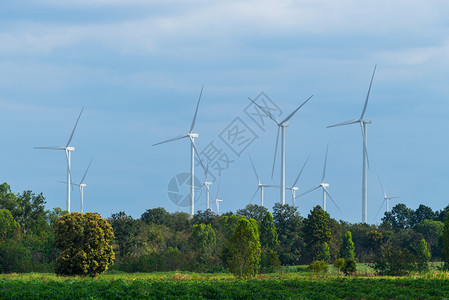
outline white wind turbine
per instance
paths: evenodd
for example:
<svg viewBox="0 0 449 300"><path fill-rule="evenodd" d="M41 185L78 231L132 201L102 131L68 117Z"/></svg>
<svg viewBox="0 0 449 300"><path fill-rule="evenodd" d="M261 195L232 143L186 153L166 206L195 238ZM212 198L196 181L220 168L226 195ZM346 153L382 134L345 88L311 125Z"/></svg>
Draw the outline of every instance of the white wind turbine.
<svg viewBox="0 0 449 300"><path fill-rule="evenodd" d="M341 210L336 203L330 194L327 188L329 187L329 184L324 182L325 177L327 160L328 148L328 146L327 145L325 159L324 163L322 179L321 178L321 183L317 186L313 188L298 196L298 198L311 192L319 188L322 188L323 190L323 210L326 211L326 196L328 196L337 208L338 208L340 212Z"/></svg>
<svg viewBox="0 0 449 300"><path fill-rule="evenodd" d="M327 128L346 125L359 123L361 127L363 142L363 148L362 153L363 151L362 174L362 222L367 224L367 166L369 167L368 155L367 150L367 124L372 123L372 119L365 119L364 116L367 106L371 88L376 69L377 65L375 65L372 75L368 91L362 112L360 118L329 126Z"/></svg>
<svg viewBox="0 0 449 300"><path fill-rule="evenodd" d="M380 186L381 186L383 194L384 199L381 205L378 210L374 219L376 219L384 203L386 202L386 212L389 212L389 200L400 198L401 197L391 196L387 196L386 192L383 186L379 176L378 177Z"/></svg>
<svg viewBox="0 0 449 300"><path fill-rule="evenodd" d="M215 202L217 210L217 215L219 215L219 203L224 201L220 199L218 199L219 190L220 188L220 184L219 182L217 189L216 195L215 198Z"/></svg>
<svg viewBox="0 0 449 300"><path fill-rule="evenodd" d="M310 157L310 154L309 156L302 167L297 177L293 183L291 187L287 187L285 188L291 190L292 196L293 205L296 206L296 191L297 191L300 189L296 186L295 186L299 179Z"/></svg>
<svg viewBox="0 0 449 300"><path fill-rule="evenodd" d="M83 214L83 192L86 185L84 182L85 178L87 174L91 164L93 160L93 158L92 158L81 180L79 183L71 183L74 185L79 186L80 190L81 202L81 211Z"/></svg>
<svg viewBox="0 0 449 300"><path fill-rule="evenodd" d="M75 131L80 118L82 113L84 109L84 107L83 107L76 122L68 141L66 145L67 146L62 146L40 147L35 147L35 149L44 149L57 150L61 150L65 151L67 163L67 200L66 204L67 206L67 210L70 214L71 209L70 196L71 174L70 164L71 162L71 151L75 151L75 147L71 147L70 144L72 140Z"/></svg>
<svg viewBox="0 0 449 300"><path fill-rule="evenodd" d="M250 155L249 154L249 158L255 175L258 183L258 186L250 201L251 202L254 198L259 190L260 188L261 194L261 205L263 208L264 204L264 188L267 187L275 187L279 188L279 186L272 185L262 184L256 170Z"/></svg>
<svg viewBox="0 0 449 300"><path fill-rule="evenodd" d="M214 184L212 183L214 182L207 181L207 177L208 171L209 166L208 163L207 163L205 171L205 178L203 184L197 188L198 190L202 188L204 185L206 188L206 210L210 210L210 185Z"/></svg>
<svg viewBox="0 0 449 300"><path fill-rule="evenodd" d="M282 121L278 121L275 116L251 99L248 99L257 106L261 110L272 120L276 123L278 127L278 131L277 133L275 149L273 165L272 174L273 178L275 164L276 160L277 150L279 139L279 134L281 131L281 167L280 190L280 203L285 206L285 129L289 124L287 121L306 103L314 96L312 95L284 119Z"/></svg>
<svg viewBox="0 0 449 300"><path fill-rule="evenodd" d="M203 90L204 85L201 90L196 108L192 122L189 132L185 135L181 135L155 144L152 145L154 146L166 143L185 138L189 138L191 146L191 173L190 196L190 214L193 218L194 212L194 192L195 188L194 183L194 166L195 152L197 155L201 165L205 169L202 163L198 152L195 146L194 139L198 138L199 134L193 132L200 102Z"/></svg>

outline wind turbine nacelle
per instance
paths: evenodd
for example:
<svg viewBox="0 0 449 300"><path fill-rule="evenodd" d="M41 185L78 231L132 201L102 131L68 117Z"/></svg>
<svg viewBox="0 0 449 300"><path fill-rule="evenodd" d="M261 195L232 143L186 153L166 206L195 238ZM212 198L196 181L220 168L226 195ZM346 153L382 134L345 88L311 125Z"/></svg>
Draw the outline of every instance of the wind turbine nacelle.
<svg viewBox="0 0 449 300"><path fill-rule="evenodd" d="M66 150L69 151L75 151L75 147L66 147Z"/></svg>
<svg viewBox="0 0 449 300"><path fill-rule="evenodd" d="M84 187L82 188L86 187L86 184L82 183L84 184L80 184L80 187Z"/></svg>
<svg viewBox="0 0 449 300"><path fill-rule="evenodd" d="M291 189L294 191L298 191L300 189L297 187L292 187Z"/></svg>
<svg viewBox="0 0 449 300"><path fill-rule="evenodd" d="M208 186L212 184L212 182L204 182L204 185Z"/></svg>
<svg viewBox="0 0 449 300"><path fill-rule="evenodd" d="M289 125L289 123L287 122L285 122L279 125L282 127L288 127Z"/></svg>
<svg viewBox="0 0 449 300"><path fill-rule="evenodd" d="M371 124L372 123L372 119L363 119L363 122L366 124Z"/></svg>
<svg viewBox="0 0 449 300"><path fill-rule="evenodd" d="M322 183L321 185L326 188L330 186L329 185L328 183Z"/></svg>
<svg viewBox="0 0 449 300"><path fill-rule="evenodd" d="M192 138L198 138L199 136L199 134L195 133L191 133L188 135Z"/></svg>

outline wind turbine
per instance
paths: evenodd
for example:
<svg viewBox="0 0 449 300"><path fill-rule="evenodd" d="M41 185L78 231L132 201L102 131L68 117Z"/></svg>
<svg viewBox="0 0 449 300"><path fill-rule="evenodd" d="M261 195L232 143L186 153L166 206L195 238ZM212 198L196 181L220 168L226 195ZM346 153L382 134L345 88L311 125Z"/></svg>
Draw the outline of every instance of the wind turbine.
<svg viewBox="0 0 449 300"><path fill-rule="evenodd" d="M276 160L277 149L279 140L279 134L281 131L281 167L280 190L280 201L282 205L285 205L285 129L289 124L287 121L292 118L295 113L306 103L314 96L312 95L284 119L281 121L277 120L276 117L264 108L259 105L254 101L250 97L249 100L253 103L261 110L272 120L276 123L278 127L278 131L277 133L275 149L273 165L272 172L272 176L273 178L275 164Z"/></svg>
<svg viewBox="0 0 449 300"><path fill-rule="evenodd" d="M369 97L371 88L377 65L375 65L372 75L363 109L360 118L329 126L327 128L346 125L359 123L361 127L362 136L363 140L363 148L362 153L363 151L362 172L362 222L367 224L367 166L369 167L368 155L367 150L367 124L372 123L372 119L365 119L364 117L367 107Z"/></svg>
<svg viewBox="0 0 449 300"><path fill-rule="evenodd" d="M203 184L196 189L201 189L204 185L206 188L206 210L210 210L210 186L211 184L212 186L213 182L207 181L207 177L209 165L207 163L205 171L205 178Z"/></svg>
<svg viewBox="0 0 449 300"><path fill-rule="evenodd" d="M44 149L57 150L61 150L65 151L67 163L67 200L66 204L67 206L67 210L70 214L71 209L70 196L71 174L70 164L71 162L71 151L75 151L75 147L71 147L70 145L78 123L80 119L82 113L84 109L84 107L83 107L79 115L71 134L67 143L66 146L62 146L40 147L35 147L35 149Z"/></svg>
<svg viewBox="0 0 449 300"><path fill-rule="evenodd" d="M205 169L203 165L193 139L198 138L199 134L193 132L200 102L204 86L203 86L201 90L196 108L194 115L189 132L185 135L182 135L160 142L152 145L154 146L186 138L190 138L191 150L191 174L190 197L190 214L192 218L194 214L194 192L195 188L194 183L194 165L195 153L196 153L200 162L201 166Z"/></svg>
<svg viewBox="0 0 449 300"><path fill-rule="evenodd" d="M258 187L252 197L250 201L251 202L254 198L259 190L260 188L261 194L261 205L263 208L264 204L264 188L267 187L278 187L279 189L279 186L272 185L262 184L260 180L254 165L250 155L248 153L250 161L255 175L258 183Z"/></svg>
<svg viewBox="0 0 449 300"><path fill-rule="evenodd" d="M378 175L379 182L382 189L384 199L381 205L378 210L374 219L376 219L384 203L386 202L386 212L389 212L389 200L400 198L401 197L391 196L387 196L386 192L383 186L379 176Z"/></svg>
<svg viewBox="0 0 449 300"><path fill-rule="evenodd" d="M296 186L295 186L299 179L303 171L303 170L307 163L310 157L310 154L309 156L305 162L299 173L297 177L293 183L291 187L287 187L285 188L291 190L292 196L293 205L296 206L296 191L297 191L300 189Z"/></svg>
<svg viewBox="0 0 449 300"><path fill-rule="evenodd" d="M321 183L317 186L313 188L298 196L298 198L311 192L319 188L322 188L323 190L323 210L326 211L326 196L328 196L337 208L338 208L340 212L341 210L336 203L330 194L327 188L329 187L329 184L324 182L325 177L327 160L328 148L328 146L327 145L325 159L324 163L322 179L321 178Z"/></svg>
<svg viewBox="0 0 449 300"><path fill-rule="evenodd" d="M83 192L86 185L84 182L84 180L86 176L91 164L93 160L93 158L92 158L81 180L79 183L71 183L74 185L79 186L80 190L81 200L81 211L83 214Z"/></svg>
<svg viewBox="0 0 449 300"><path fill-rule="evenodd" d="M217 210L217 215L219 215L219 203L224 201L220 199L218 199L218 197L220 186L220 181L217 188L217 190L215 198L215 202Z"/></svg>

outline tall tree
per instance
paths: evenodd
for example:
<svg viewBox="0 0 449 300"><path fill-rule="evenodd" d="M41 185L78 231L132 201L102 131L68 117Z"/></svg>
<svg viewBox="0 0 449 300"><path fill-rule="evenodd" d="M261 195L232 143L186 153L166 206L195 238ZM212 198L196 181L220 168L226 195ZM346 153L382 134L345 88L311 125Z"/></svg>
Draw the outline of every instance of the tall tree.
<svg viewBox="0 0 449 300"><path fill-rule="evenodd" d="M444 264L444 268L447 270L449 270L449 215L448 215L445 220L443 231L442 241L443 251L442 249L443 254Z"/></svg>
<svg viewBox="0 0 449 300"><path fill-rule="evenodd" d="M352 235L350 231L347 231L343 238L342 244L340 250L340 257L345 259L346 262L349 259L354 259L355 257L355 249L354 244L352 240Z"/></svg>
<svg viewBox="0 0 449 300"><path fill-rule="evenodd" d="M163 225L168 226L169 224L170 217L170 213L165 210L164 208L160 207L157 208L149 209L144 212L141 216L141 220L148 224L152 223L158 225Z"/></svg>
<svg viewBox="0 0 449 300"><path fill-rule="evenodd" d="M417 224L421 222L426 219L428 220L432 220L435 218L435 214L431 208L425 205L421 204L420 204L418 208L413 212L411 219L411 227L413 227Z"/></svg>
<svg viewBox="0 0 449 300"><path fill-rule="evenodd" d="M402 204L398 204L392 208L390 212L386 212L384 217L382 219L383 222L386 222L390 224L392 229L395 231L399 231L400 230L409 228L413 223L413 210L410 209L405 206L407 205Z"/></svg>
<svg viewBox="0 0 449 300"><path fill-rule="evenodd" d="M122 258L130 254L131 250L133 246L137 246L137 237L138 233L136 231L137 227L136 222L131 216L126 215L126 213L122 211L118 213L112 214L108 221L111 225L113 229L115 238L114 239L116 245L118 249L118 256Z"/></svg>
<svg viewBox="0 0 449 300"><path fill-rule="evenodd" d="M257 221L259 225L260 225L262 221L265 217L268 210L267 208L256 204L248 204L245 208L237 210L236 214L241 215L249 219L251 218Z"/></svg>
<svg viewBox="0 0 449 300"><path fill-rule="evenodd" d="M299 264L304 247L304 242L301 235L302 225L302 219L299 215L296 207L287 204L283 205L277 202L273 208L273 217L275 226L280 244L278 253L281 263L285 265L294 265Z"/></svg>
<svg viewBox="0 0 449 300"><path fill-rule="evenodd" d="M13 217L11 213L8 209L0 209L0 242L11 239L13 239L17 238L18 234L19 234L20 226L13 218Z"/></svg>
<svg viewBox="0 0 449 300"><path fill-rule="evenodd" d="M228 244L229 254L229 258L228 262L231 272L236 275L243 276L253 276L257 274L260 258L261 250L259 238L257 222L253 219L240 219L234 233L231 237Z"/></svg>
<svg viewBox="0 0 449 300"><path fill-rule="evenodd" d="M304 239L306 246L307 252L311 255L310 259L314 259L319 249L324 243L328 243L331 239L331 232L329 224L330 222L330 218L329 214L322 209L321 206L317 205L310 212L308 216L304 221L304 226L303 231L304 235Z"/></svg>
<svg viewBox="0 0 449 300"><path fill-rule="evenodd" d="M260 238L261 246L268 250L275 250L276 248L279 244L278 235L274 224L272 215L268 210L265 215L265 216L261 222L260 229Z"/></svg>
<svg viewBox="0 0 449 300"><path fill-rule="evenodd" d="M215 231L209 223L208 225L202 224L193 225L193 229L192 234L190 238L191 245L197 256L200 262L206 262L211 255L212 255L215 250L216 244L216 235Z"/></svg>

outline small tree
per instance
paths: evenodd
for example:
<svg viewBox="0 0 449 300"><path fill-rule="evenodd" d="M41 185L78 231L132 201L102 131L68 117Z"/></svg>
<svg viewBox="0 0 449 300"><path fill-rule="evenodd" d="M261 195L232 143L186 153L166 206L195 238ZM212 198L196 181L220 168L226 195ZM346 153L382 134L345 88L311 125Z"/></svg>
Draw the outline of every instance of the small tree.
<svg viewBox="0 0 449 300"><path fill-rule="evenodd" d="M95 277L107 270L108 265L112 263L114 259L114 254L110 242L114 237L111 225L103 218L98 214L89 212L84 214L77 212L61 216L55 224L55 228L56 238L55 245L61 252L55 263L55 273L59 275L77 275Z"/></svg>
<svg viewBox="0 0 449 300"><path fill-rule="evenodd" d="M253 276L257 273L259 265L261 250L259 238L257 222L253 219L240 219L234 233L231 237L228 244L229 259L228 260L229 268L234 275L244 276Z"/></svg>
<svg viewBox="0 0 449 300"><path fill-rule="evenodd" d="M330 253L328 244L325 241L320 248L318 253L317 255L317 259L319 260L323 260L324 262L328 264L330 261Z"/></svg>
<svg viewBox="0 0 449 300"><path fill-rule="evenodd" d="M419 243L416 250L417 270L420 272L425 272L429 270L428 261L429 263L431 255L429 251L428 252L427 244L424 238Z"/></svg>
<svg viewBox="0 0 449 300"><path fill-rule="evenodd" d="M344 265L345 263L345 259L343 258L340 258L336 259L334 263L334 267L337 268L338 274L339 276L340 271Z"/></svg>
<svg viewBox="0 0 449 300"><path fill-rule="evenodd" d="M354 254L355 249L354 244L352 240L352 235L350 231L347 231L343 238L342 244L340 248L340 257L344 258L346 260L351 259L355 259L355 252Z"/></svg>
<svg viewBox="0 0 449 300"><path fill-rule="evenodd" d="M308 267L307 265L306 271L311 272L313 271L316 275L317 274L321 272L326 272L328 268L328 267L325 261L321 260L316 260L318 261L313 261Z"/></svg>
<svg viewBox="0 0 449 300"><path fill-rule="evenodd" d="M356 263L354 258L350 258L346 259L344 264L342 268L342 272L343 271L345 275L349 276L353 274L356 270Z"/></svg>

